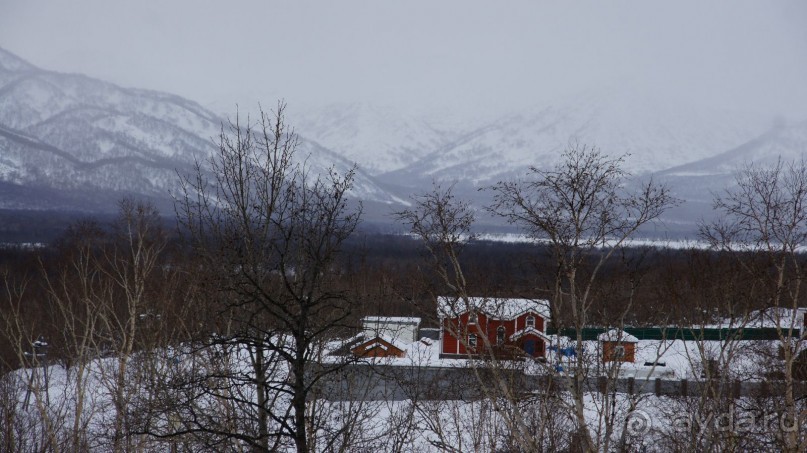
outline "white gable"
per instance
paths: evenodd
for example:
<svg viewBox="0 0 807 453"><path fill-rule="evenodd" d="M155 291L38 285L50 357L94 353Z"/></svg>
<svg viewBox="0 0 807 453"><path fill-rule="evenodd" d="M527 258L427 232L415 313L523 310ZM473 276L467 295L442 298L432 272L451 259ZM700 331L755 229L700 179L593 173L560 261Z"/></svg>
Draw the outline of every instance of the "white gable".
<svg viewBox="0 0 807 453"><path fill-rule="evenodd" d="M510 336L510 340L516 340L521 337L525 335L531 334L536 336L540 338L546 342L550 339L542 332L532 327L527 327L516 332Z"/></svg>

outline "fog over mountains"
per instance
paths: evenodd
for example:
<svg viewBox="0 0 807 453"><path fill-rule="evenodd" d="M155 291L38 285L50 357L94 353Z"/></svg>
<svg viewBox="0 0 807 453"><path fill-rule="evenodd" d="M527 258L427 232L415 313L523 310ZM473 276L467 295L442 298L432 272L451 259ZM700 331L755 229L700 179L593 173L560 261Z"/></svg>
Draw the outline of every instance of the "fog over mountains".
<svg viewBox="0 0 807 453"><path fill-rule="evenodd" d="M366 103L338 104L305 112L291 107L290 122L302 139L298 157L306 157L315 170L333 166L342 172L356 162L360 168L352 196L365 202L369 218L383 221L385 213L398 208L414 193L429 187L432 181L456 183L462 194L482 202L476 189L503 179L522 176L530 165L545 167L556 163L570 142L596 146L611 155L630 153L625 165L638 179L653 175L670 185L676 195L687 202L663 219L675 231L691 231L695 221L707 212L712 192L731 184L731 174L745 162L773 163L780 155L785 159L800 159L807 150L807 122L788 123L753 114L710 110L660 98L651 92L609 86L496 118L462 123L440 121ZM111 211L120 197L131 194L153 200L164 210L171 208L171 193L177 193L179 174L192 171L195 160L203 160L215 150L215 140L225 119L188 99L165 93L121 87L85 76L45 71L0 48L0 208L77 210L89 212Z"/></svg>

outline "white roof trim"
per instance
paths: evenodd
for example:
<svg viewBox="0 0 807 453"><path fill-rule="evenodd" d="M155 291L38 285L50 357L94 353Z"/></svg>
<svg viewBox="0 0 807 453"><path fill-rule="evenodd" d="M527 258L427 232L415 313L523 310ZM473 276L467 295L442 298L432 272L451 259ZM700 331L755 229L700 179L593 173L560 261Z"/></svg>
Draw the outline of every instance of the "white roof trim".
<svg viewBox="0 0 807 453"><path fill-rule="evenodd" d="M530 334L537 336L543 340L548 341L549 339L544 333L532 327L528 327L515 332L510 336L510 340L515 340L525 335Z"/></svg>
<svg viewBox="0 0 807 453"><path fill-rule="evenodd" d="M387 336L383 335L375 335L360 343L353 347L352 349L365 345L369 346L367 349L369 349L372 347L380 346L386 349L387 347L382 343L377 340L382 340L388 343L397 349L404 350L404 348L397 344L395 340ZM375 344L377 346L370 346Z"/></svg>

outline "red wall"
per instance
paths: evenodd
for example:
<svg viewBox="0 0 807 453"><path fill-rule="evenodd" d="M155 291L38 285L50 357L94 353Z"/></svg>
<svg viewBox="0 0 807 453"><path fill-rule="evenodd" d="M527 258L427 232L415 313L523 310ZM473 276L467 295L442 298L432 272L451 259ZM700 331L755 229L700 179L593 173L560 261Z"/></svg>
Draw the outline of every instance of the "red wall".
<svg viewBox="0 0 807 453"><path fill-rule="evenodd" d="M517 330L523 329L526 325L526 318L529 314L524 314L513 320L504 320L490 319L485 313L479 313L476 324L468 324L469 313L464 313L458 317L443 319L442 354L468 354L466 347L468 333L474 333L478 335L477 343L478 347L482 347L484 343L480 335L486 335L491 345L497 345L497 330L499 326L505 326L505 344L512 344L509 339ZM535 318L535 328L540 331L544 331L544 321L542 317L532 313ZM463 341L459 341L455 333L465 336ZM541 355L543 355L543 346L541 347ZM542 346L544 341L539 341Z"/></svg>

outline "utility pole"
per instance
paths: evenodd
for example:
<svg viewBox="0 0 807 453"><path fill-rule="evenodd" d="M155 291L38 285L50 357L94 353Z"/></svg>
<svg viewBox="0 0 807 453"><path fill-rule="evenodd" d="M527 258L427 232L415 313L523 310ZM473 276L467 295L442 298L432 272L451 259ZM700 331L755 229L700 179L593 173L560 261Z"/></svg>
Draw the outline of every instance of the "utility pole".
<svg viewBox="0 0 807 453"><path fill-rule="evenodd" d="M25 352L24 356L31 358L32 366L37 367L40 359L41 359L42 363L45 389L46 405L50 406L49 399L48 368L47 363L47 350L49 345L45 340L43 336L39 336L32 344L32 352ZM29 403L32 386L33 386L34 372L32 372L27 389L23 409L26 410Z"/></svg>

